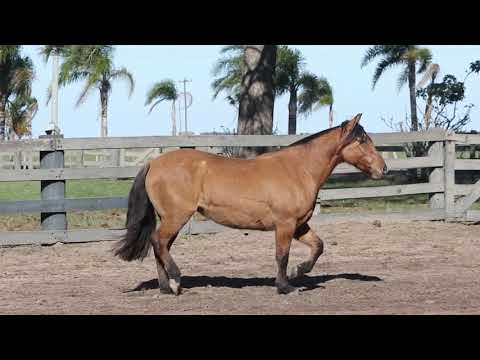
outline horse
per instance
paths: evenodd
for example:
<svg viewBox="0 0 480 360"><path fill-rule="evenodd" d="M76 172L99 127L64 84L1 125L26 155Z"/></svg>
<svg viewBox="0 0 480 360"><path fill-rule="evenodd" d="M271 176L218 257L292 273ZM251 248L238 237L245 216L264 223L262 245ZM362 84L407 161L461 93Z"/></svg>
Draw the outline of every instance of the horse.
<svg viewBox="0 0 480 360"><path fill-rule="evenodd" d="M382 179L387 172L385 161L377 151L371 139L359 123L362 114L358 114L353 119L345 121L341 125L309 136L282 149L260 155L252 159L229 158L192 149L181 149L161 155L144 166L136 176L129 194L126 224L126 233L113 247L115 255L126 261L143 260L153 247L157 268L160 293L180 295L181 289L181 274L169 251L179 232L196 211L219 224L232 228L266 231L275 231L277 272L275 283L278 294L287 294L296 289L289 284L289 279L297 278L311 271L324 248L323 242L307 223L312 217L319 190L337 165L344 162L351 164L374 179ZM310 255L306 261L297 265L287 277L288 259L292 238L310 247ZM160 219L160 226L156 229L156 214Z"/></svg>

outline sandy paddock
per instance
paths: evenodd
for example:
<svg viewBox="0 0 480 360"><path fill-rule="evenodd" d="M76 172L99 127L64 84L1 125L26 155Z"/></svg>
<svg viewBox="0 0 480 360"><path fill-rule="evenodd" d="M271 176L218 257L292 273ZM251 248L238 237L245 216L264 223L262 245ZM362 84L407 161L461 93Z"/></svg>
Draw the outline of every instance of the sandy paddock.
<svg viewBox="0 0 480 360"><path fill-rule="evenodd" d="M156 270L152 253L144 262L127 263L111 256L112 242L64 245L0 248L0 314L439 314L480 313L480 226L439 222L385 222L380 225L348 222L314 227L325 242L325 251L310 275L294 282L299 290L288 295L277 295L274 286L275 265L273 233L252 233L246 236L242 232L234 230L214 235L187 236L177 239L172 249L173 256L182 271L184 291L181 296L159 295L156 280ZM294 243L291 253L289 267L302 261L308 255L308 249L302 244Z"/></svg>

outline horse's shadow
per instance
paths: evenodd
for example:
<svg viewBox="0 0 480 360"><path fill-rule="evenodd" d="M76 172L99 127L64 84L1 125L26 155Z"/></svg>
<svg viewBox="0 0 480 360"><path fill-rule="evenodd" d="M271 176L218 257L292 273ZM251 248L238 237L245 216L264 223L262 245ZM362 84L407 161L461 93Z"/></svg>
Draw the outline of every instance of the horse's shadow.
<svg viewBox="0 0 480 360"><path fill-rule="evenodd" d="M182 288L189 289L200 287L208 287L206 286L217 287L240 288L246 287L274 286L275 278L271 277L265 277L243 278L235 277L213 276L182 276L181 280ZM300 288L300 291L306 291L324 287L320 285L332 280L341 279L356 281L364 281L368 282L375 281L384 281L376 276L372 276L355 273L343 273L341 274L310 276L306 276L291 280L291 284L296 287ZM126 291L127 292L141 291L145 290L158 289L158 282L156 278L141 283L133 289Z"/></svg>

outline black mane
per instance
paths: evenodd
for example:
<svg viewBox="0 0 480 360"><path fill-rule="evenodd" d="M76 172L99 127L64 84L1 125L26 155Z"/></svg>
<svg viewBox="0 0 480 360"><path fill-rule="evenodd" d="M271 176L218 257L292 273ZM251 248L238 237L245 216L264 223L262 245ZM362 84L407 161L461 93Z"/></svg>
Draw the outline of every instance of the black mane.
<svg viewBox="0 0 480 360"><path fill-rule="evenodd" d="M296 142L295 142L288 146L290 147L307 143L338 128L342 128L342 129L347 125L349 121L347 120L340 125L332 128L330 128L322 131L308 136ZM357 124L349 136L346 140L347 144L351 142L356 138L360 137L361 138L367 135L363 127L359 124Z"/></svg>

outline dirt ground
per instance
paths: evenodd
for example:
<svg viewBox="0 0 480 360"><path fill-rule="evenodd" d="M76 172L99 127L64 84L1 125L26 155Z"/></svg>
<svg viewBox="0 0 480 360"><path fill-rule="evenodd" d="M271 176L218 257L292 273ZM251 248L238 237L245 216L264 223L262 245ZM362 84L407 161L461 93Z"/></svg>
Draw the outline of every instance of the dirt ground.
<svg viewBox="0 0 480 360"><path fill-rule="evenodd" d="M113 257L110 251L113 242L65 245L0 248L0 314L445 314L480 314L480 225L451 224L440 222L390 222L376 226L372 223L342 223L331 225L313 226L325 241L325 251L310 275L294 282L299 290L288 295L277 295L274 285L275 266L273 233L252 233L247 236L236 230L214 235L187 236L177 239L171 252L182 271L183 294L178 297L159 294L156 281L156 269L152 253L144 262L127 263ZM302 261L309 251L303 244L293 243L289 267Z"/></svg>

